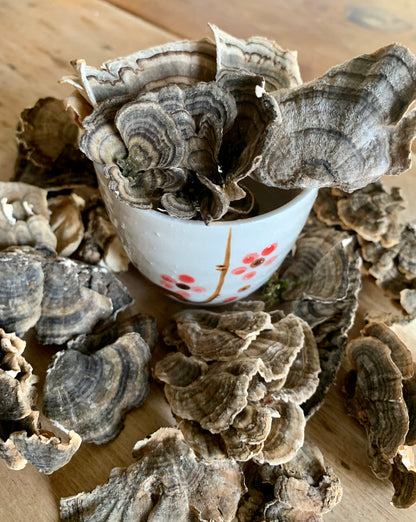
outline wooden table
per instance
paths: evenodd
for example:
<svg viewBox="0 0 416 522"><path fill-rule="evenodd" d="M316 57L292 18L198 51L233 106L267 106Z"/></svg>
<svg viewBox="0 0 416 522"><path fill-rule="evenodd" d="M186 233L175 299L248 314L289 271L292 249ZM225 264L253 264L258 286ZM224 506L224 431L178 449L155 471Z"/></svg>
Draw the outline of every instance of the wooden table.
<svg viewBox="0 0 416 522"><path fill-rule="evenodd" d="M284 47L298 50L300 67L305 81L325 72L330 66L397 40L416 51L416 6L414 0L367 1L364 9L344 0L333 2L326 0L255 0L177 0L173 3L162 0L115 0L111 3L101 0L0 0L0 19L2 23L0 53L0 180L8 180L12 174L16 150L14 138L16 124L20 110L34 105L38 98L48 96L64 97L69 91L57 81L70 72L69 61L83 56L88 63L98 65L108 59L178 38L198 38L209 35L208 21L238 37L262 35L275 40ZM114 441L104 446L83 445L67 466L50 476L43 475L30 465L20 471L11 471L0 460L0 521L35 521L46 522L58 520L59 498L90 490L107 481L111 468L128 466L132 461L131 450L135 442L162 426L174 423L160 387L153 382L151 392L143 406L127 415L124 429ZM402 512L391 507L392 485L375 479L367 464L365 435L360 426L347 416L337 382L330 392L323 406L307 425L307 436L319 444L326 461L340 476L344 489L343 501L324 519L328 521L416 521L416 507ZM164 296L133 269L122 276L136 300L134 308L154 315L162 326L179 305ZM359 329L365 309L385 309L392 306L369 280L364 282L355 332ZM42 382L53 351L49 348L41 352L33 347L29 341L25 354ZM387 183L405 187L407 195L414 195L408 214L416 218L414 198L416 183L414 170Z"/></svg>

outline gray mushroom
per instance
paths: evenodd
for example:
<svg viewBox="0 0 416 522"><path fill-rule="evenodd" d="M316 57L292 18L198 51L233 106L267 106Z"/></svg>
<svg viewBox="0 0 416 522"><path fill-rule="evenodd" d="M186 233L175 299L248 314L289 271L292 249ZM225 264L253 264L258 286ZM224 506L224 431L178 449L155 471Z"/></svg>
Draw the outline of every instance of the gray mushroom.
<svg viewBox="0 0 416 522"><path fill-rule="evenodd" d="M180 431L174 428L161 428L147 439L137 442L132 453L136 461L125 469L116 468L112 472L107 484L99 486L90 493L81 493L75 496L61 499L60 514L62 521L78 520L87 516L91 522L113 517L129 522L140 520L222 520L231 522L235 516L240 498L245 488L243 476L239 466L232 460L207 463L198 458L185 442Z"/></svg>
<svg viewBox="0 0 416 522"><path fill-rule="evenodd" d="M28 461L41 471L47 474L52 473L68 463L81 444L81 439L77 433L70 431L68 441L64 442L53 433L41 429L39 423L39 412L33 409L36 401L36 393L34 385L37 380L33 374L31 365L21 356L27 344L13 333L9 334L0 328L0 456L9 468L16 470L23 469Z"/></svg>
<svg viewBox="0 0 416 522"><path fill-rule="evenodd" d="M365 54L332 68L320 78L290 89L281 89L272 93L281 111L282 125L271 128L265 143L261 163L252 176L267 185L285 188L314 186L319 187L331 186L350 192L377 180L383 175L396 175L410 167L410 145L416 133L416 111L404 115L415 98L416 74L416 56L403 46L393 44L370 54Z"/></svg>
<svg viewBox="0 0 416 522"><path fill-rule="evenodd" d="M393 321L391 326L378 321L367 324L362 332L362 336L352 339L347 346L347 353L350 369L345 380L345 388L348 411L365 427L368 440L368 453L371 470L379 479L390 479L395 490L392 501L396 507L407 508L416 502L416 475L412 466L413 455L409 458L411 450L409 446L416 443L415 433L416 421L415 417L416 391L415 365L409 348L413 347L412 321L407 321L403 324Z"/></svg>
<svg viewBox="0 0 416 522"><path fill-rule="evenodd" d="M329 388L333 384L344 354L348 332L352 326L358 305L358 293L361 287L361 258L355 248L354 238L346 232L331 228L311 218L295 244L294 253L285 260L276 276L270 280L265 289L265 295L269 304L268 308L276 308L293 313L302 318L311 326L318 346L320 363L319 385L316 391L302 406L308 418L319 408Z"/></svg>
<svg viewBox="0 0 416 522"><path fill-rule="evenodd" d="M109 271L100 267L95 267L61 257L50 256L30 248L10 248L0 253L0 278L1 282L0 299L0 319L4 327L21 335L34 325L38 340L43 344L62 344L74 335L91 331L99 322L108 319L133 302L123 284Z"/></svg>
<svg viewBox="0 0 416 522"><path fill-rule="evenodd" d="M172 327L166 340L184 351L171 353L156 363L155 376L165 383L165 395L187 441L197 454L207 459L222 459L230 457L240 461L255 460L259 462L282 463L292 458L302 444L306 421L301 405L313 395L318 385L318 376L320 369L317 347L310 328L303 320L293 315L281 316L277 314L273 321L267 313L257 309L256 302L252 306L256 311L250 312L247 305L241 309L217 313L200 310L185 310L175 315L176 331ZM184 355L185 347L193 356Z"/></svg>
<svg viewBox="0 0 416 522"><path fill-rule="evenodd" d="M85 354L77 350L68 349L57 353L47 371L44 390L44 413L50 420L68 431L72 429L78 432L84 441L99 444L107 443L117 435L123 426L123 415L129 410L140 405L145 399L149 390L149 369L150 353L149 348L139 334L133 332L124 334L116 341L90 354Z"/></svg>

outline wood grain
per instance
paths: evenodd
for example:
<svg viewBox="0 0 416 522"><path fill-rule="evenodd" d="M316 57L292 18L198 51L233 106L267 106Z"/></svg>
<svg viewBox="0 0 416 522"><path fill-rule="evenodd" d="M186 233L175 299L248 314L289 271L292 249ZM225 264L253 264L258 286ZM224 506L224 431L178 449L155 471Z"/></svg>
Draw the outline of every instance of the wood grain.
<svg viewBox="0 0 416 522"><path fill-rule="evenodd" d="M94 0L90 1L76 0L70 2L63 0L1 0L0 5L0 18L2 22L2 30L0 52L0 179L8 179L12 172L15 153L15 129L19 113L26 107L33 106L39 97L52 96L63 98L70 92L71 87L58 84L61 77L73 73L70 61L79 58L85 58L88 63L98 66L106 60L144 48L176 39L173 35L123 11L104 2Z"/></svg>
<svg viewBox="0 0 416 522"><path fill-rule="evenodd" d="M401 0L393 4L369 1L366 5L384 9L410 24L410 28L395 33L366 28L347 20L345 11L351 4L344 0L337 2L323 1L233 0L223 1L201 0L166 2L162 0L112 0L113 5L100 0L0 0L0 16L2 27L0 55L0 180L10 178L16 153L14 135L17 120L22 109L33 105L39 97L50 96L62 97L68 93L68 88L57 83L62 76L71 72L69 61L83 56L89 63L97 65L110 58L181 37L198 38L209 33L206 23L210 21L240 37L261 34L277 40L282 46L298 49L304 80L325 72L328 67L362 52L371 51L396 39L415 48L414 2ZM151 393L143 405L126 416L124 429L115 440L105 446L83 445L67 466L50 476L42 475L30 465L20 471L11 471L0 460L0 521L30 522L34 521L49 522L58 520L59 498L89 490L106 481L112 468L128 466L132 461L131 450L135 442L162 426L170 425L174 422L159 385L153 382ZM333 522L356 520L367 522L399 520L409 522L416 520L416 507L401 512L390 506L392 486L373 477L367 463L365 435L361 427L345 413L339 381L329 394L324 405L309 422L306 435L321 447L326 460L338 473L344 486L344 500L324 519ZM161 328L181 305L170 300L132 269L122 276L135 298L135 304L130 312L145 311L156 317ZM355 332L359 330L365 310L394 308L370 280L365 279ZM39 391L42 386L47 366L55 350L51 347L38 347L30 334L25 355L40 378ZM416 178L414 171L388 183L403 186L410 203L410 214L416 218L415 192Z"/></svg>
<svg viewBox="0 0 416 522"><path fill-rule="evenodd" d="M210 36L210 31L207 24L212 23L240 38L245 38L255 35L266 36L285 48L297 50L303 80L307 81L322 74L330 67L351 58L356 55L373 51L392 42L400 42L412 49L416 50L416 3L412 0L368 0L364 3L366 10L357 14L355 22L351 20L350 11L363 3L346 0L294 0L290 1L282 0L176 0L170 3L163 0L109 0L114 4L184 38L199 38L203 35ZM371 26L363 27L364 20ZM399 21L393 25L392 20Z"/></svg>

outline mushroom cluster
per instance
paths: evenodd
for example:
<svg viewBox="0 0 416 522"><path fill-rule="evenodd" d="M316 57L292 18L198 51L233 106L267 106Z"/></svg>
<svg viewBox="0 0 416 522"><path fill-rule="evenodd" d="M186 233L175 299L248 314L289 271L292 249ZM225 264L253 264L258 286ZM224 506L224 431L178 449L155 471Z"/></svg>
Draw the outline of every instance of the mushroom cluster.
<svg viewBox="0 0 416 522"><path fill-rule="evenodd" d="M126 469L114 468L107 484L99 486L90 493L80 493L75 496L61 499L60 512L61 520L67 522L87 519L92 521L111 520L122 520L126 522L134 522L140 520L159 520L196 521L221 520L230 522L234 519L240 498L245 489L243 475L237 463L229 459L219 462L206 462L198 457L185 442L180 431L174 428L161 428L146 439L137 442L133 450L133 457L137 460Z"/></svg>
<svg viewBox="0 0 416 522"><path fill-rule="evenodd" d="M416 133L416 111L405 113L415 98L416 86L416 57L405 47L394 44L332 68L320 78L302 85L295 52L286 50L264 38L237 39L211 25L215 40L185 41L170 43L109 61L97 68L88 65L81 59L74 61L75 75L63 78L78 90L66 101L75 111L83 129L80 147L92 161L102 166L109 185L115 196L138 208L156 208L183 219L199 218L208 223L222 218L248 194L240 183L249 176L264 184L281 188L336 187L349 191L362 187L386 174L396 175L410 167L410 144Z"/></svg>
<svg viewBox="0 0 416 522"><path fill-rule="evenodd" d="M333 189L320 189L314 208L318 218L330 226L353 231L357 237L366 272L374 278L377 285L381 287L388 296L400 302L405 311L410 314L416 312L416 265L415 261L416 247L416 224L405 220L401 214L406 205L399 188L394 187L389 191L379 182L349 194Z"/></svg>
<svg viewBox="0 0 416 522"><path fill-rule="evenodd" d="M45 247L65 257L72 257L91 264L97 264L101 261L114 271L126 270L128 263L127 257L110 221L99 194L94 170L91 163L79 149L79 130L70 111L66 111L62 100L50 97L39 99L34 107L26 109L21 113L16 135L18 144L18 154L13 181L1 184L0 248L18 244Z"/></svg>
<svg viewBox="0 0 416 522"><path fill-rule="evenodd" d="M113 273L106 269L43 252L30 247L11 247L0 252L0 323L6 331L13 331L21 336L34 326L38 341L42 344L62 344L77 334L89 332L99 323L109 319L132 303L132 299L123 283L116 278Z"/></svg>
<svg viewBox="0 0 416 522"><path fill-rule="evenodd" d="M178 351L169 353L155 365L155 376L165 383L164 390L172 411L186 440L198 455L210 460L231 457L240 461L254 460L261 463L281 464L291 459L303 444L306 420L301 405L313 395L318 384L319 358L313 334L306 322L292 314L285 316L278 314L274 316L259 310L243 310L218 312L196 309L180 311L173 318L173 325L165 339L166 343L175 345Z"/></svg>
<svg viewBox="0 0 416 522"><path fill-rule="evenodd" d="M136 443L132 456L137 460L126 469L114 468L107 483L96 488L92 491L61 499L60 506L61 520L67 522L86 519L97 522L110 517L122 521L153 520L164 521L168 519L202 521L212 520L250 522L254 520L279 520L318 521L341 500L342 492L339 480L331 468L326 467L319 449L307 441L291 461L282 465L256 464L251 461L242 467L232 459L208 461L199 457L187 444L181 431L176 428L161 428L146 439Z"/></svg>
<svg viewBox="0 0 416 522"><path fill-rule="evenodd" d="M328 390L333 383L343 358L348 333L353 324L358 306L358 293L361 287L361 259L354 247L354 239L345 231L339 231L311 218L296 241L292 254L287 257L277 274L269 282L264 290L264 295L270 309L278 308L301 318L311 327L318 346L321 370L319 377L319 385L316 391L303 406L305 414L309 416L320 407Z"/></svg>
<svg viewBox="0 0 416 522"><path fill-rule="evenodd" d="M396 507L407 508L416 502L416 470L413 463L408 461L409 452L406 448L416 444L416 367L411 353L405 344L393 330L383 322L370 322L362 331L362 336L351 340L347 346L347 359L351 368L345 379L345 389L349 413L357 419L366 429L368 440L368 453L371 469L378 478L392 480L395 491L392 501Z"/></svg>
<svg viewBox="0 0 416 522"><path fill-rule="evenodd" d="M53 433L40 428L39 419L39 411L33 409L36 398L36 392L34 386L37 379L32 373L32 368L22 355L27 343L14 334L8 334L0 327L0 456L9 468L17 470L24 468L28 461L47 475L52 473L66 464L78 449L81 443L81 437L73 431L69 431L69 442L64 442Z"/></svg>
<svg viewBox="0 0 416 522"><path fill-rule="evenodd" d="M331 510L340 502L342 495L342 489L339 479L330 466L326 468L320 449L306 440L293 459L281 465L274 466L269 464L257 465L250 462L243 467L247 491L240 502L237 518L238 522L251 522L255 520L297 521L302 522L323 520L323 515Z"/></svg>

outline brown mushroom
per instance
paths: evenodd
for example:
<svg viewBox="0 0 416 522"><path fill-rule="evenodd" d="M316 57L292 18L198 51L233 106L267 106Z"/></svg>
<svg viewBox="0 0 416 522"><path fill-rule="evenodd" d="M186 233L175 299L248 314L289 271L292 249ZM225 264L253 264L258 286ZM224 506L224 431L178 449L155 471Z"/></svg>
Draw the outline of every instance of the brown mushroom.
<svg viewBox="0 0 416 522"><path fill-rule="evenodd" d="M240 498L245 489L243 475L238 465L233 460L215 461L208 463L198 458L185 442L180 431L174 428L161 428L147 439L137 442L132 453L136 461L125 469L116 468L112 472L107 484L99 486L90 493L80 493L75 496L61 499L60 508L61 521L77 520L86 516L92 521L97 521L110 517L132 522L138 520L217 520L232 521L235 516Z"/></svg>
<svg viewBox="0 0 416 522"><path fill-rule="evenodd" d="M39 411L33 410L36 399L34 384L37 380L32 373L32 368L22 355L25 348L26 343L14 334L8 334L0 328L0 452L0 456L9 468L16 470L23 469L28 461L41 471L50 474L68 463L81 444L81 437L73 431L69 432L69 442L63 442L61 438L50 432L40 429L39 420Z"/></svg>
<svg viewBox="0 0 416 522"><path fill-rule="evenodd" d="M265 464L261 465L255 465L251 462L244 465L244 472L248 490L241 500L238 512L238 519L242 522L249 522L256 520L319 521L340 502L342 495L342 488L339 479L330 467L326 467L322 455L318 447L306 440L294 458L284 464L278 465Z"/></svg>
<svg viewBox="0 0 416 522"><path fill-rule="evenodd" d="M49 249L51 252L55 251L57 241L50 224L47 201L47 194L45 190L25 183L15 182L0 182L0 248L4 248L16 245L26 245Z"/></svg>
<svg viewBox="0 0 416 522"><path fill-rule="evenodd" d="M47 189L56 188L60 191L62 188L81 184L96 188L97 184L92 164L80 151L78 145L78 138L79 130L71 112L65 110L64 101L51 97L39 99L33 107L22 110L17 128L16 136L18 145L18 155L15 166L14 181L19 181Z"/></svg>
<svg viewBox="0 0 416 522"><path fill-rule="evenodd" d="M305 321L311 326L318 346L320 362L319 385L315 392L302 406L308 417L320 406L329 388L334 381L342 360L349 330L352 326L358 305L358 293L361 287L361 258L355 250L355 242L347 232L328 227L311 216L295 244L294 251L283 263L279 271L265 287L264 294L269 309L276 308L293 313Z"/></svg>
<svg viewBox="0 0 416 522"><path fill-rule="evenodd" d="M241 461L253 459L263 462L281 463L291 458L302 444L306 420L300 405L312 396L318 386L319 360L316 344L309 326L301 319L293 315L274 314L273 321L270 315L262 311L250 312L250 302L234 310L214 313L201 310L185 310L174 316L175 326L170 328L167 338L170 344L197 354L189 356L183 352L172 352L162 359L155 365L155 376L165 383L165 395L187 441L197 454L207 459L231 457ZM206 357L206 352L195 348L195 340L208 332L211 357ZM253 309L262 308L253 303ZM227 345L224 352L224 341Z"/></svg>
<svg viewBox="0 0 416 522"><path fill-rule="evenodd" d="M223 313L195 309L197 310L185 310L178 313L174 317L178 334L190 352L206 360L231 360L246 349L250 342L263 330L271 328L270 315L262 311L232 311Z"/></svg>
<svg viewBox="0 0 416 522"><path fill-rule="evenodd" d="M389 325L379 322L370 322L362 331L362 336L349 342L347 352L352 369L347 375L345 386L349 412L366 428L368 439L368 451L371 469L378 478L388 478L393 484L395 491L392 502L397 507L408 507L416 501L415 471L405 463L405 457L410 445L416 443L416 382L415 367L410 350L406 346L411 346L414 341L412 326L414 320L396 321L392 319Z"/></svg>
<svg viewBox="0 0 416 522"><path fill-rule="evenodd" d="M43 344L62 344L74 335L89 332L101 321L108 319L130 304L132 300L123 284L109 271L100 267L94 267L62 257L54 257L25 246L25 248L10 248L0 253L0 304L0 319L4 327L21 335L25 333L30 327L35 326L37 338Z"/></svg>
<svg viewBox="0 0 416 522"><path fill-rule="evenodd" d="M116 437L123 425L122 419L127 411L142 404L149 392L149 369L150 353L149 348L139 334L133 332L125 334L116 341L89 355L76 350L68 349L57 353L47 372L44 390L44 412L49 419L66 430L76 430L85 441L100 444L106 443Z"/></svg>
<svg viewBox="0 0 416 522"><path fill-rule="evenodd" d="M402 374L392 360L390 347L375 337L362 337L351 340L347 348L347 355L353 366L354 385L351 391L351 397L348 402L350 413L360 421L366 428L368 439L368 450L371 469L378 478L388 478L391 472L390 460L396 455L399 447L404 444L409 425L408 412L402 395Z"/></svg>

